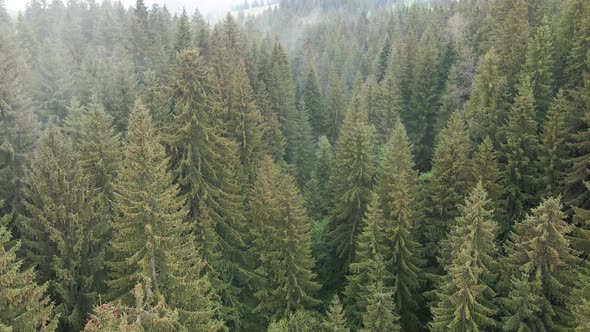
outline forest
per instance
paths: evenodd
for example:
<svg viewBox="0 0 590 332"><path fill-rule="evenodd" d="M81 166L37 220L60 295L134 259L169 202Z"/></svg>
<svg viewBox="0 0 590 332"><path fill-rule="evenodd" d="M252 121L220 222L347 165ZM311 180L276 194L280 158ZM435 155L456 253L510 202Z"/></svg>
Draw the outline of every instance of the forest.
<svg viewBox="0 0 590 332"><path fill-rule="evenodd" d="M83 331L87 332L190 331L350 332L441 331L590 332L590 0L301 0L247 1L214 23L199 12L171 11L164 5L138 0L132 7L112 0L29 0L21 12L9 12L0 0L0 331Z"/></svg>

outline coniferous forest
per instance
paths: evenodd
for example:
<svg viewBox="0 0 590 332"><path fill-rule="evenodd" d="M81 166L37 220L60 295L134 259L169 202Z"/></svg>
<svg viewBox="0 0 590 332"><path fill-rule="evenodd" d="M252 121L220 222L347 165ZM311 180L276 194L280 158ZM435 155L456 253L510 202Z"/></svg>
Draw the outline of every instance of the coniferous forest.
<svg viewBox="0 0 590 332"><path fill-rule="evenodd" d="M269 331L273 332L508 331L590 331L590 2L586 0L300 0L250 1L239 8L260 7L256 15L237 10L214 22L197 12L177 12L139 0L132 6L109 0L29 0L24 11L10 14L0 0L0 331Z"/></svg>

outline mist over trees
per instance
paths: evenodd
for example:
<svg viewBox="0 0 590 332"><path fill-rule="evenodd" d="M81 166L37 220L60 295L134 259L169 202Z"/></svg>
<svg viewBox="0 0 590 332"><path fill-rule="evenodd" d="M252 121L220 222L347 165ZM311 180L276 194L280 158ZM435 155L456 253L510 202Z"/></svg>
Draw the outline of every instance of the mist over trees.
<svg viewBox="0 0 590 332"><path fill-rule="evenodd" d="M30 0L22 12L10 15L0 0L0 331L589 331L590 299L590 3L586 0L469 0L465 1L319 0L246 1L218 22L209 22L200 12L172 12L160 5L147 6L143 0L127 8L117 1Z"/></svg>

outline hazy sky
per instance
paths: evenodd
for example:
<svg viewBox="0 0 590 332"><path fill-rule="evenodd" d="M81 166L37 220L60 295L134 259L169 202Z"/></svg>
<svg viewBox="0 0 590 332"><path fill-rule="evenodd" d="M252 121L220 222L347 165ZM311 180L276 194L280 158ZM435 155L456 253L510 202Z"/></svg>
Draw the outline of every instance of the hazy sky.
<svg viewBox="0 0 590 332"><path fill-rule="evenodd" d="M197 6L202 13L207 14L213 12L224 12L229 10L232 5L243 2L243 0L145 0L146 5L151 6L152 3L157 3L161 5L165 5L172 11L181 10L184 6L189 11L193 11ZM16 11L24 9L25 6L28 0L5 0L6 7L10 11ZM120 0L127 6L136 4L136 0ZM97 2L101 4L102 0L95 0ZM65 3L68 0L61 0ZM115 2L115 0L111 0L111 2ZM51 3L51 0L47 1Z"/></svg>

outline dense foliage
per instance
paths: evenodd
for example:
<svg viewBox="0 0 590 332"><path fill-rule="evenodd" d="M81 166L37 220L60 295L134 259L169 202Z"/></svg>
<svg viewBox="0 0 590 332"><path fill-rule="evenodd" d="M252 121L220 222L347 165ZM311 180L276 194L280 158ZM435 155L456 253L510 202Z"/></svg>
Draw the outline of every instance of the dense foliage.
<svg viewBox="0 0 590 332"><path fill-rule="evenodd" d="M9 14L0 0L0 331L279 331L589 331L590 297L590 3L586 0L449 0L414 1L378 0L309 0L247 1L214 25L200 13L172 13L163 5L146 6L143 0L127 8L117 1L30 0L22 13Z"/></svg>

